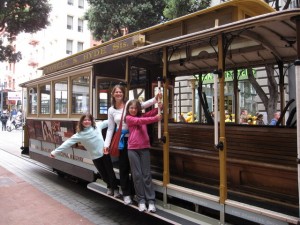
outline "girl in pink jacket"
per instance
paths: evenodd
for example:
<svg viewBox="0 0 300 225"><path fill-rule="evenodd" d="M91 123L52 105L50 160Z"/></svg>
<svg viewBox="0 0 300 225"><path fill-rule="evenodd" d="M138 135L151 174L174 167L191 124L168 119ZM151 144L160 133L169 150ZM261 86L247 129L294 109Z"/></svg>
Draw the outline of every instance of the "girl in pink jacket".
<svg viewBox="0 0 300 225"><path fill-rule="evenodd" d="M134 185L139 207L139 211L143 212L147 210L146 205L148 202L148 212L156 212L155 201L155 193L152 181L150 166L150 151L149 153L150 142L149 137L147 131L147 124L155 123L162 119L162 115L158 114L158 110L157 108L143 114L140 102L137 100L130 100L126 108L126 116L125 120L129 130L128 147L128 154ZM161 103L158 107L162 108Z"/></svg>

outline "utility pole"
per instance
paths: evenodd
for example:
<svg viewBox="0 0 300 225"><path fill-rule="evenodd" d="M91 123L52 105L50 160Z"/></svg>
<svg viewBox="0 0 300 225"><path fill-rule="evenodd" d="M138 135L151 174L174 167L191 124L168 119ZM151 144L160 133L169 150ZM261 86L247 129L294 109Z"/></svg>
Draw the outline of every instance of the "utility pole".
<svg viewBox="0 0 300 225"><path fill-rule="evenodd" d="M3 112L3 84L0 80L1 94L1 115Z"/></svg>

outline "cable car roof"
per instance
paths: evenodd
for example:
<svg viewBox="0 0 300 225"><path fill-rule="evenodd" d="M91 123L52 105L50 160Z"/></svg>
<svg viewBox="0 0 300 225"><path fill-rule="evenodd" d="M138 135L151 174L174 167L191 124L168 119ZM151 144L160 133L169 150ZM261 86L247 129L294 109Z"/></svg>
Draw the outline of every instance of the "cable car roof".
<svg viewBox="0 0 300 225"><path fill-rule="evenodd" d="M203 72L210 72L217 68L218 63L217 56L217 36L222 33L226 41L224 48L228 48L225 61L225 69L254 67L263 66L267 64L274 64L279 61L286 63L293 63L297 58L297 37L296 24L292 19L300 15L300 9L292 9L283 11L266 14L209 29L151 44L124 52L102 58L98 60L94 60L94 62L102 62L127 56L139 57L149 61L149 63L155 64L156 58L150 55L158 54L162 47L168 47L169 61L169 72L174 75L185 75Z"/></svg>
<svg viewBox="0 0 300 225"><path fill-rule="evenodd" d="M281 60L284 63L293 63L297 58L297 35L296 24L292 19L300 16L300 8L265 14L234 22L199 31L153 43L148 43L144 46L139 46L125 51L107 55L98 59L91 60L83 64L52 73L51 76L56 74L90 66L114 60L124 60L125 57L132 57L138 59L143 60L144 64L155 65L161 65L161 59L160 54L163 47L168 47L168 54L169 64L168 68L170 75L176 76L210 72L216 69L218 64L217 55L217 36L222 33L225 41L224 49L227 49L225 63L226 70L237 68L256 67L268 64L274 64ZM19 85L23 86L32 81ZM45 79L45 77L36 79Z"/></svg>

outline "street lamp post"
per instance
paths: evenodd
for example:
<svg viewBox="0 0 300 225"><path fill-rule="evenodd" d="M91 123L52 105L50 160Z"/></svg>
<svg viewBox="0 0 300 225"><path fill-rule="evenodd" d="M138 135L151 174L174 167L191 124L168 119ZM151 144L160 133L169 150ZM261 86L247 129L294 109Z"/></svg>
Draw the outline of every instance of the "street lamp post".
<svg viewBox="0 0 300 225"><path fill-rule="evenodd" d="M3 113L3 90L4 84L2 83L0 83L1 91L1 113Z"/></svg>

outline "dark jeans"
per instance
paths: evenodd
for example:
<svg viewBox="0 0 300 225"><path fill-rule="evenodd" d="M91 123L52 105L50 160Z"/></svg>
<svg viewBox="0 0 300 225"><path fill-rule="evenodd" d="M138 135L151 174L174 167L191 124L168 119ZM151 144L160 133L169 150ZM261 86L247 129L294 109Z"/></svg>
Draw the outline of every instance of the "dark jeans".
<svg viewBox="0 0 300 225"><path fill-rule="evenodd" d="M103 155L103 156L97 159L94 159L93 162L95 166L99 172L103 180L107 185L107 188L118 189L116 176L115 175L113 168L113 166L110 155Z"/></svg>
<svg viewBox="0 0 300 225"><path fill-rule="evenodd" d="M2 131L6 131L6 129L7 121L2 121Z"/></svg>
<svg viewBox="0 0 300 225"><path fill-rule="evenodd" d="M130 176L131 171L130 170L130 165L128 155L127 144L128 138L125 138L125 148L122 150L120 150L119 163L120 182L121 189L123 194L123 196L127 196L134 195L134 186L132 178Z"/></svg>

